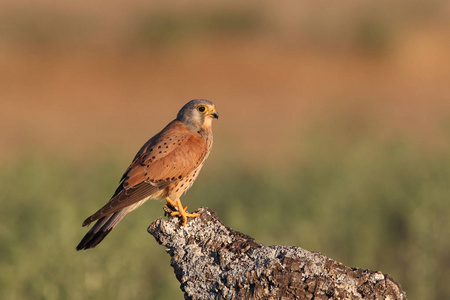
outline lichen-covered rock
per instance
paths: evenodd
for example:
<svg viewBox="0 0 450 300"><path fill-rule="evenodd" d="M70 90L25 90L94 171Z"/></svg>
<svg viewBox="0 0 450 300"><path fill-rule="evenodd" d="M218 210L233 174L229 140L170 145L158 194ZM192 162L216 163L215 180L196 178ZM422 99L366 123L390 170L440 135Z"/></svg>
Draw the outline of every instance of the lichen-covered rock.
<svg viewBox="0 0 450 300"><path fill-rule="evenodd" d="M390 276L380 272L347 267L316 252L309 252L299 247L277 246L268 247L256 242L253 238L227 227L218 218L216 213L206 208L201 208L195 211L201 216L190 220L186 226L180 227L178 218L171 218L168 222L159 217L149 226L148 230L160 244L164 245L171 257L171 263L186 299L393 299L406 299L406 294Z"/></svg>

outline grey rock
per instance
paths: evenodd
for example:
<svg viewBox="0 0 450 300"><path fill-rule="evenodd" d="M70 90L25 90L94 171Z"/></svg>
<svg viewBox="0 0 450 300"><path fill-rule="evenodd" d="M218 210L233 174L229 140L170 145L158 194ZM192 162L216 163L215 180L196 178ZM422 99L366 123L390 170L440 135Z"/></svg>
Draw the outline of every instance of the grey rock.
<svg viewBox="0 0 450 300"><path fill-rule="evenodd" d="M178 219L170 217L168 221L160 217L149 226L148 232L153 235L158 243L166 247L171 259L171 264L186 299L381 299L402 300L406 299L406 294L399 285L389 275L376 271L347 267L317 252L311 252L295 246L265 246L257 242L251 237L225 226L219 219L216 213L206 207L195 210L201 217L189 220L186 226L181 227Z"/></svg>

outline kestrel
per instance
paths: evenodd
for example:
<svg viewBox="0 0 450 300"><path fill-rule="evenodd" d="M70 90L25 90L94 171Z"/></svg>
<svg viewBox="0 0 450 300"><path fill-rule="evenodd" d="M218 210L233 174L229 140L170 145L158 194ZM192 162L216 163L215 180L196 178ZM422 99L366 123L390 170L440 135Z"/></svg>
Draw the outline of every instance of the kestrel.
<svg viewBox="0 0 450 300"><path fill-rule="evenodd" d="M166 199L168 205L175 210L170 214L179 216L182 220L182 225L186 225L187 217L198 217L198 214L186 213L187 206L183 208L179 197L192 186L210 152L213 141L213 136L211 127L213 119L218 117L214 104L208 100L196 99L189 102L182 107L175 120L171 121L163 130L146 142L138 152L130 165L121 178L120 183L114 194L106 204L83 222L81 226L87 226L92 222L97 221L77 246L76 250L85 250L96 247L125 215L142 205L147 199Z"/></svg>

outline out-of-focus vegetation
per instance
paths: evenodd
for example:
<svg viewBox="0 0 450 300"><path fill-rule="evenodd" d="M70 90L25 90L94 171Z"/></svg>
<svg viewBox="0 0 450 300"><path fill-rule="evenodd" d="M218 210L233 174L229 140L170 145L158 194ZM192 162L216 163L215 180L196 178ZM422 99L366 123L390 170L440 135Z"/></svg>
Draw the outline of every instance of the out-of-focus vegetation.
<svg viewBox="0 0 450 300"><path fill-rule="evenodd" d="M226 8L200 13L192 13L180 14L171 12L163 13L155 13L139 17L134 26L133 30L135 34L134 41L139 44L146 44L151 47L172 46L185 43L189 41L214 37L222 37L220 38L250 36L253 34L260 33L264 28L265 19L260 12L246 9L242 10L236 9L231 10Z"/></svg>
<svg viewBox="0 0 450 300"><path fill-rule="evenodd" d="M381 141L366 132L343 138L348 132L336 130L300 134L292 138L301 140L303 155L284 169L270 163L250 169L239 167L239 157L230 157L235 163L215 162L211 168L207 167L183 202L191 208L207 206L215 210L227 225L251 235L267 245L276 244L298 245L309 250L318 251L347 265L380 270L393 276L414 299L447 299L450 295L445 283L450 275L448 266L450 243L449 215L450 211L450 152L432 153L418 150L406 140L396 139ZM113 157L107 157L81 165L61 157L36 156L30 153L19 160L2 166L0 174L1 187L0 268L0 298L6 299L170 299L182 297L169 264L169 257L146 231L147 226L162 213L162 202L151 201L126 217L98 248L85 252L75 252L74 247L85 232L79 225L86 216L94 211L107 200L125 166L119 166Z"/></svg>
<svg viewBox="0 0 450 300"><path fill-rule="evenodd" d="M183 298L163 247L156 244L145 228L162 213L163 202L151 201L126 217L98 248L77 254L75 247L86 231L80 223L108 200L129 161L142 143L170 120L187 100L200 97L214 100L221 117L214 125L215 143L212 154L194 186L183 199L189 210L205 205L216 211L226 224L267 244L288 244L320 252L347 265L378 270L391 275L405 288L409 299L449 299L450 257L450 132L450 66L446 63L450 54L450 8L447 0L411 0L366 2L346 0L325 3L306 1L270 2L233 0L224 2L174 1L114 0L108 2L43 0L34 3L6 0L0 12L0 217L0 299L178 299Z"/></svg>

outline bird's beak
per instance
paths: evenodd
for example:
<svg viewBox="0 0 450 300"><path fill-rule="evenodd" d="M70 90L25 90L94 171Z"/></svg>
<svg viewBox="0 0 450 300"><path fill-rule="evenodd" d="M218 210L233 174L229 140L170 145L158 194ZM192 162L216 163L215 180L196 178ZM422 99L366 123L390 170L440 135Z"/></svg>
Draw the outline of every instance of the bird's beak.
<svg viewBox="0 0 450 300"><path fill-rule="evenodd" d="M210 117L218 119L219 117L219 116L216 110L213 108L209 114Z"/></svg>

